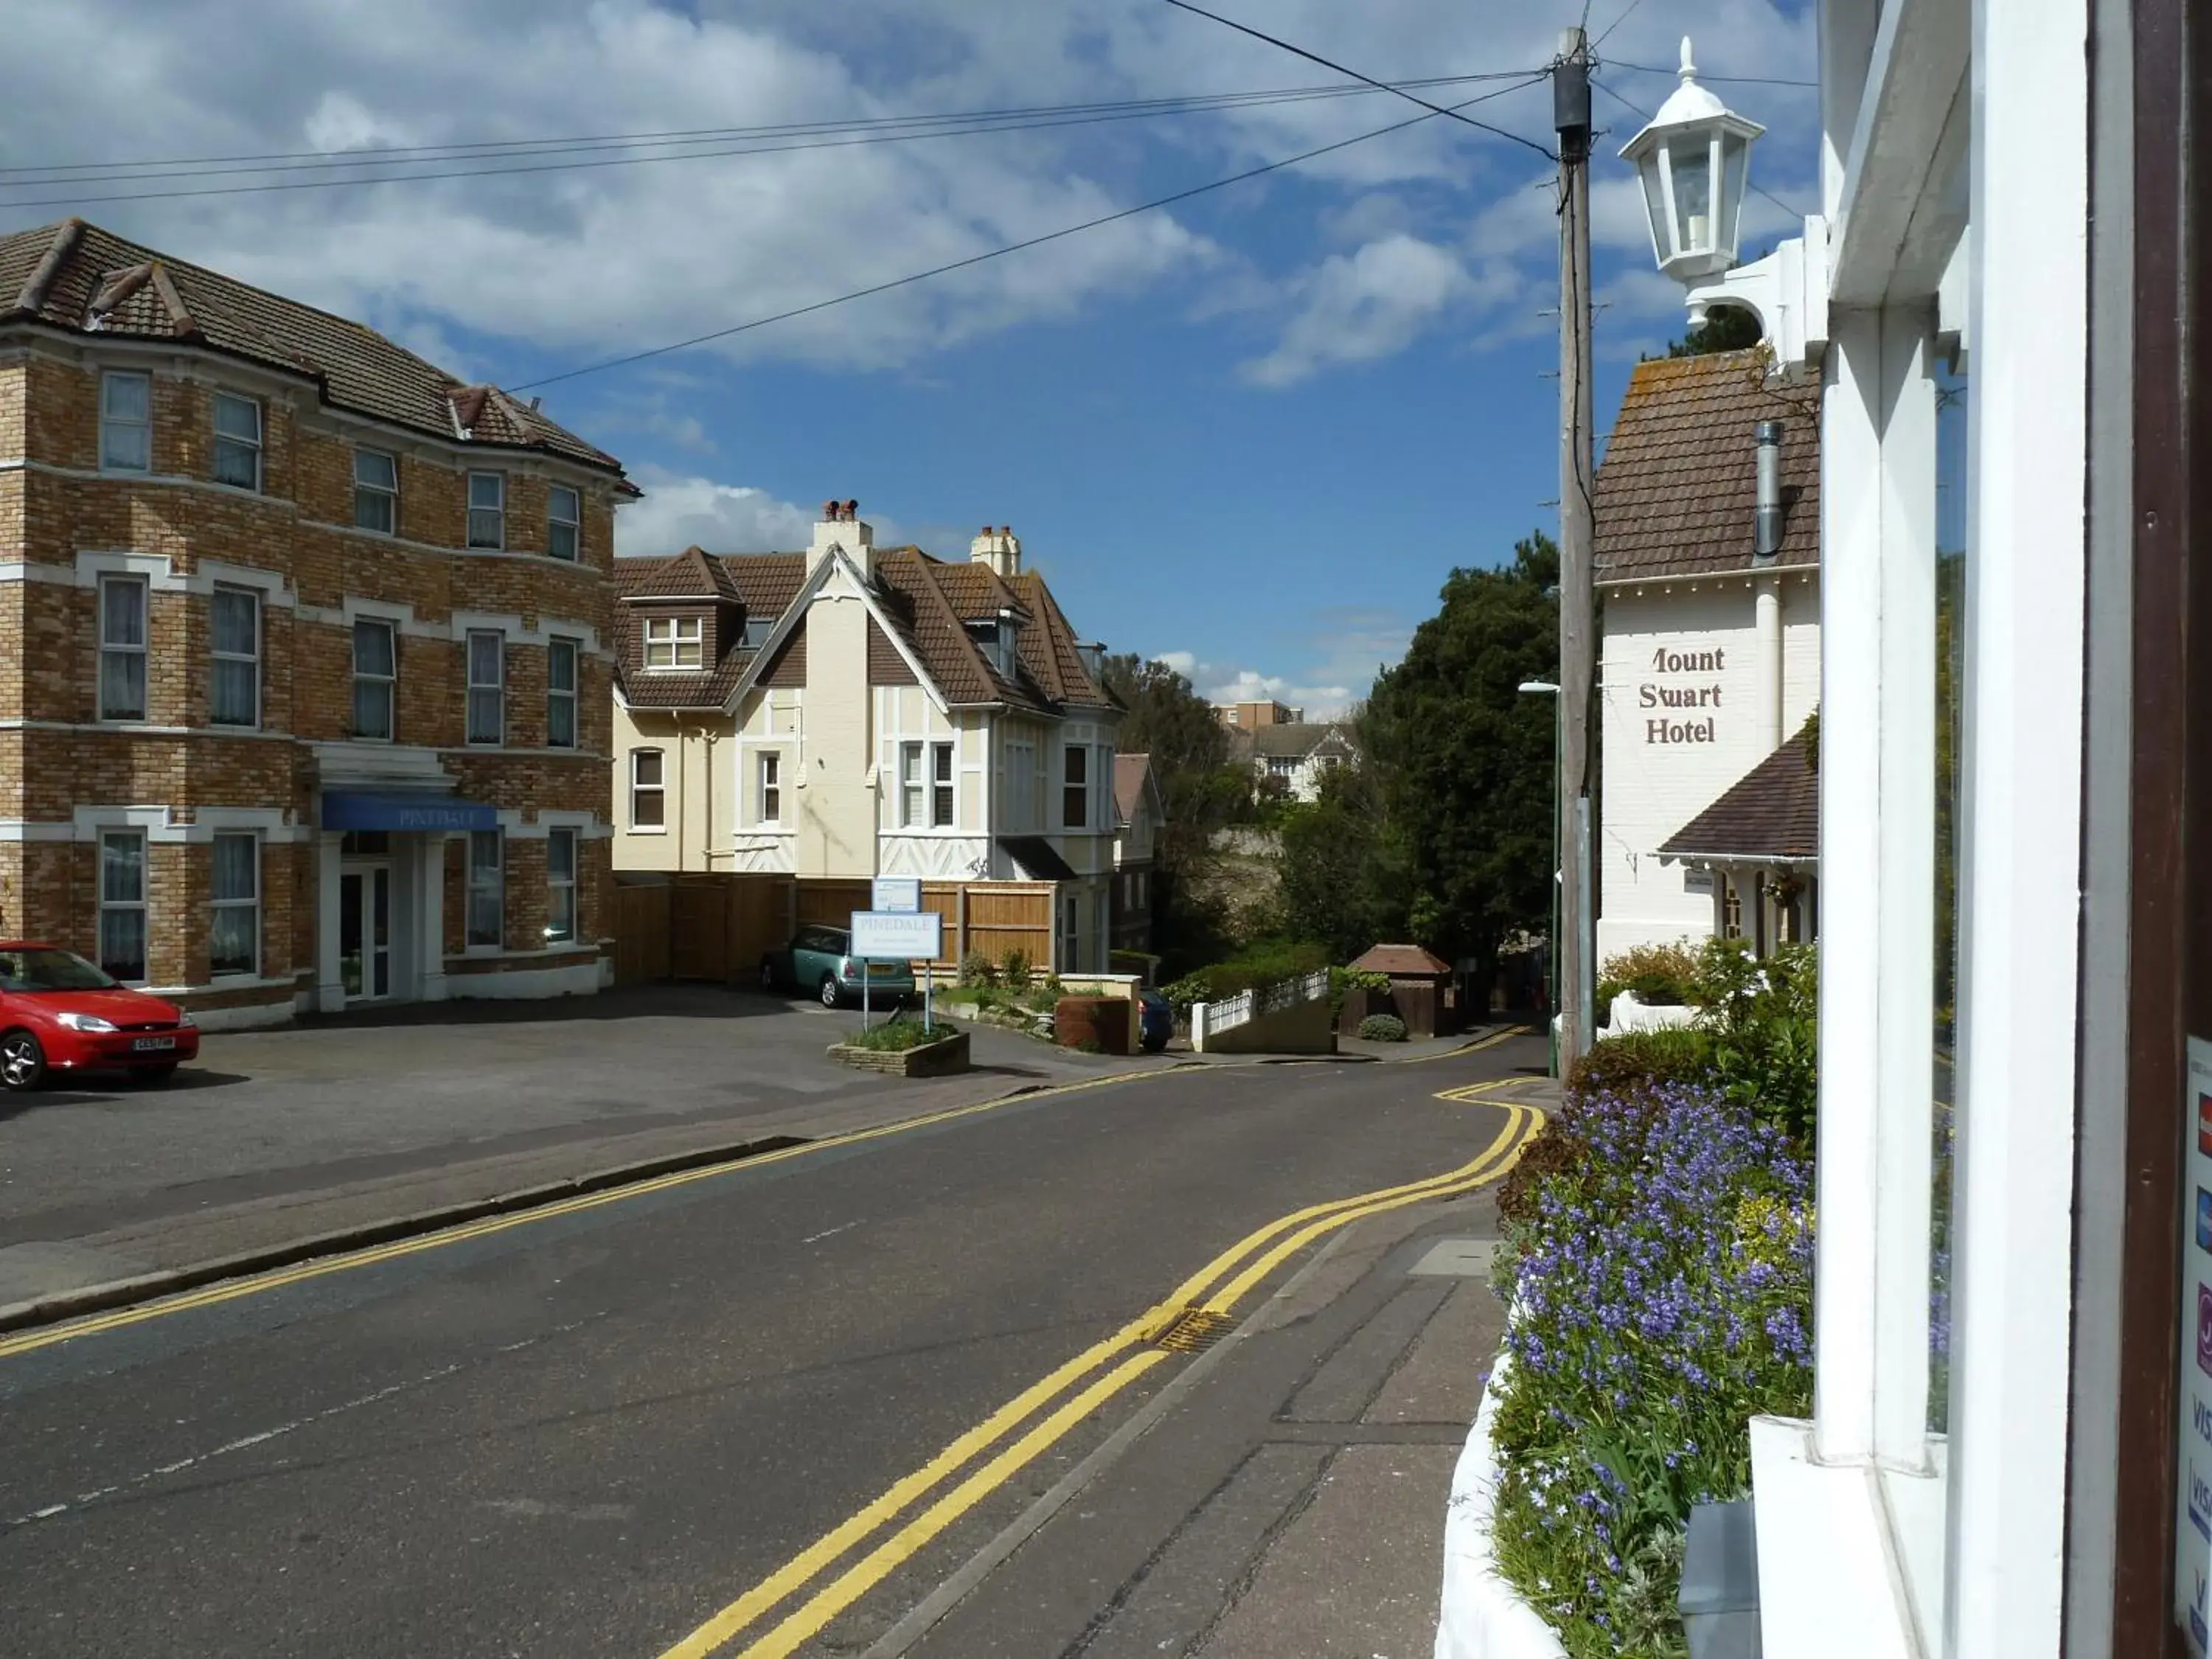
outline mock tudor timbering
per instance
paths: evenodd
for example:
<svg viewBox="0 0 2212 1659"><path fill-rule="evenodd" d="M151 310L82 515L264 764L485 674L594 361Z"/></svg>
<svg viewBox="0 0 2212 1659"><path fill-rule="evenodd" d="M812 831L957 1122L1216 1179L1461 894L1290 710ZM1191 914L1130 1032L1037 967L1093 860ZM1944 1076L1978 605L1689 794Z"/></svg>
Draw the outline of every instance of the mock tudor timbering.
<svg viewBox="0 0 2212 1659"><path fill-rule="evenodd" d="M547 994L598 988L607 904L613 507L634 493L617 462L495 387L467 386L368 330L72 222L0 238L0 935L50 939L185 1001L205 1023L260 1022L373 997Z"/></svg>

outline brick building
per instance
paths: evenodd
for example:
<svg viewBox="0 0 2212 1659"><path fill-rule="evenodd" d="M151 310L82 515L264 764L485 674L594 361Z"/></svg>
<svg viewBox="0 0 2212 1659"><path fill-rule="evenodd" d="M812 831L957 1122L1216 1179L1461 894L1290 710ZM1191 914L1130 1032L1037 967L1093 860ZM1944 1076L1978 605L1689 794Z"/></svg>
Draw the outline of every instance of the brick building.
<svg viewBox="0 0 2212 1659"><path fill-rule="evenodd" d="M612 508L634 494L617 462L492 386L468 386L362 326L160 255L75 220L0 238L0 934L52 939L188 1006L204 1024L269 1023L368 1000L551 995L599 988L608 904Z"/></svg>

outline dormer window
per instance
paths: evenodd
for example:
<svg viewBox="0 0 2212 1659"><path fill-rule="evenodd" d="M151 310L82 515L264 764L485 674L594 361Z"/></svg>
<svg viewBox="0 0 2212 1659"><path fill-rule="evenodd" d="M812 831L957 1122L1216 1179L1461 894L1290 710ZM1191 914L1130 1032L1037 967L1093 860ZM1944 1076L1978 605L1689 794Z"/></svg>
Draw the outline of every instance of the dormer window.
<svg viewBox="0 0 2212 1659"><path fill-rule="evenodd" d="M647 670L696 672L703 667L704 637L703 618L697 617L649 617L645 620L645 665Z"/></svg>
<svg viewBox="0 0 2212 1659"><path fill-rule="evenodd" d="M1002 612L996 617L968 620L966 626L971 638L1000 675L1009 681L1014 678L1018 660L1017 646L1018 622L1011 613Z"/></svg>
<svg viewBox="0 0 2212 1659"><path fill-rule="evenodd" d="M744 623L742 637L744 649L757 652L764 648L778 619L772 616L747 614Z"/></svg>

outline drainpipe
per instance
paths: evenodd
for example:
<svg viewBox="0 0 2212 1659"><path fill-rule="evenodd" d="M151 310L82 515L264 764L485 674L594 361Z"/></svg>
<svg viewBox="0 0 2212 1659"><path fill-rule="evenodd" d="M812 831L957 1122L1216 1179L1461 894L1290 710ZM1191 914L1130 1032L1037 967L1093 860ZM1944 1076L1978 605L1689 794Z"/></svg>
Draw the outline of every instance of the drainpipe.
<svg viewBox="0 0 2212 1659"><path fill-rule="evenodd" d="M1778 575L1754 575L1754 630L1758 680L1755 705L1762 757L1779 747L1782 740L1783 654ZM1783 528L1780 473L1783 423L1769 419L1756 423L1756 497L1753 568L1756 572L1772 568L1781 551Z"/></svg>

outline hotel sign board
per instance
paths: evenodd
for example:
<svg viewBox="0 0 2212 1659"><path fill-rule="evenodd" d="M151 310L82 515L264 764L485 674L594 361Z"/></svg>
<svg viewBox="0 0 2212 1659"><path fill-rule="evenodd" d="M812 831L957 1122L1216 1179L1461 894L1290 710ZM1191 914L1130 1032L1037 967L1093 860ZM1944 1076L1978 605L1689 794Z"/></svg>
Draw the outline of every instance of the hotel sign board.
<svg viewBox="0 0 2212 1659"><path fill-rule="evenodd" d="M884 912L851 912L850 954L865 961L933 961L942 956L942 917L933 910L917 914Z"/></svg>
<svg viewBox="0 0 2212 1659"><path fill-rule="evenodd" d="M2183 1262L2179 1401L2181 1417L2178 1437L2175 1615L2197 1659L2212 1655L2212 1634L2208 1624L2208 1581L2212 1581L2212 1043L2193 1036L2189 1040L2185 1101L2188 1178L2180 1248Z"/></svg>
<svg viewBox="0 0 2212 1659"><path fill-rule="evenodd" d="M872 879L871 912L915 915L921 910L921 880L915 878L876 877Z"/></svg>

